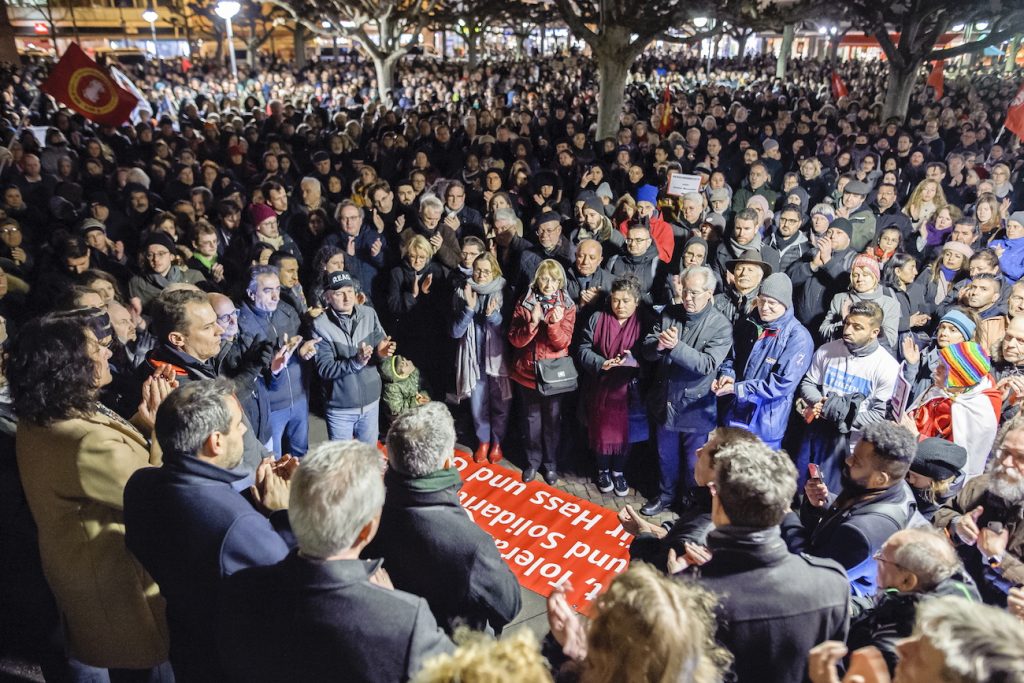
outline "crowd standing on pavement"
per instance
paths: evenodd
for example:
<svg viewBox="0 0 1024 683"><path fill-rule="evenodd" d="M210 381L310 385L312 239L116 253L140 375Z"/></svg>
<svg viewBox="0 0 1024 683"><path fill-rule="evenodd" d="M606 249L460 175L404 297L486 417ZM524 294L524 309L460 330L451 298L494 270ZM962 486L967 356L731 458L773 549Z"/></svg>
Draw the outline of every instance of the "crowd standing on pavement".
<svg viewBox="0 0 1024 683"><path fill-rule="evenodd" d="M418 58L400 63L395 89L379 102L372 65L355 55L301 68L266 59L235 80L214 62L150 65L133 76L148 101L121 127L96 125L38 95L44 64L0 71L0 341L3 345L0 447L0 641L40 664L47 681L471 680L692 681L835 681L867 672L901 681L1024 681L1024 269L1024 153L1000 122L1019 85L1000 69L948 69L943 97L919 82L904 120L880 118L887 68L880 62L792 60L786 80L774 78L775 57L749 56L710 63L679 53L650 52L633 66L615 133L598 138L596 67L586 56L570 52L529 61L486 62L476 69ZM619 510L633 562L580 621L557 586L547 601L551 633L541 648L526 635L494 640L521 610L519 586L492 542L461 510L452 450L458 442L480 463L518 465L524 482L582 468L602 493L647 495L644 506ZM324 416L330 442L309 444L309 414ZM693 192L670 193L673 174L699 179ZM828 88L834 70L852 94L835 99Z"/></svg>

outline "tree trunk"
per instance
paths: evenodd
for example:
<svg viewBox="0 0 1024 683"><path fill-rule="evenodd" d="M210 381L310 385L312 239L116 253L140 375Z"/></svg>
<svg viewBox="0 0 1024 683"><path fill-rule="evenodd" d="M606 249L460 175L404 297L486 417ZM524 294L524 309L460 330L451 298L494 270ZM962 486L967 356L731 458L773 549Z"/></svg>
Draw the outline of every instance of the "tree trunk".
<svg viewBox="0 0 1024 683"><path fill-rule="evenodd" d="M517 59L521 61L527 58L526 51L526 42L528 35L519 33L521 34L516 34L516 47Z"/></svg>
<svg viewBox="0 0 1024 683"><path fill-rule="evenodd" d="M248 41L246 41L247 53L247 59L250 65L256 65L256 51L257 47L256 40L256 22L255 18L250 18L249 27L250 32Z"/></svg>
<svg viewBox="0 0 1024 683"><path fill-rule="evenodd" d="M7 10L7 3L0 3L0 62L8 62L16 65L19 61L14 34L14 30L9 18Z"/></svg>
<svg viewBox="0 0 1024 683"><path fill-rule="evenodd" d="M743 33L735 37L738 45L738 57L743 58L745 54L746 46L750 36L751 35L747 33Z"/></svg>
<svg viewBox="0 0 1024 683"><path fill-rule="evenodd" d="M913 61L910 65L900 66L890 62L890 68L882 114L882 121L886 121L892 117L898 118L901 122L905 120L909 106L909 102L922 61Z"/></svg>
<svg viewBox="0 0 1024 683"><path fill-rule="evenodd" d="M597 134L597 140L615 136L618 131L620 118L624 102L625 84L633 59L628 57L620 50L594 51L594 56L597 62L599 79Z"/></svg>
<svg viewBox="0 0 1024 683"><path fill-rule="evenodd" d="M539 28L540 32L540 55L543 56L545 51L546 33L546 24L542 23Z"/></svg>
<svg viewBox="0 0 1024 683"><path fill-rule="evenodd" d="M1006 60L1004 66L1004 73L1010 74L1016 69L1016 57L1021 45L1021 36L1019 35L1009 41L1006 54Z"/></svg>
<svg viewBox="0 0 1024 683"><path fill-rule="evenodd" d="M394 78L396 65L404 52L402 53L392 54L381 57L372 56L376 75L380 102L386 106L390 106L388 96L391 92L394 86Z"/></svg>
<svg viewBox="0 0 1024 683"><path fill-rule="evenodd" d="M467 65L470 70L475 70L479 62L480 52L480 44L482 33L475 32L473 26L467 26L468 35L465 36L465 41L467 45Z"/></svg>
<svg viewBox="0 0 1024 683"><path fill-rule="evenodd" d="M293 37L294 60L296 69L303 69L306 65L306 53L305 49L306 35L306 28L300 23L296 21Z"/></svg>
<svg viewBox="0 0 1024 683"><path fill-rule="evenodd" d="M788 24L784 27L781 47L778 55L776 67L776 78L780 79L784 79L786 75L787 64L792 52L792 48L795 35L795 26L792 24Z"/></svg>

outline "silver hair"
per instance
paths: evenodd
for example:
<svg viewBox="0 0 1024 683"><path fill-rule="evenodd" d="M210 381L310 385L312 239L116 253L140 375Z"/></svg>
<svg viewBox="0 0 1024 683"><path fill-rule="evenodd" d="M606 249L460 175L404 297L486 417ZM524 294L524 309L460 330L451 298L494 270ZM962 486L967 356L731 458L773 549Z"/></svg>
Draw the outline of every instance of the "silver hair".
<svg viewBox="0 0 1024 683"><path fill-rule="evenodd" d="M433 208L439 211L444 211L444 204L439 198L433 195L427 194L422 197L420 201L420 213L424 212L428 208Z"/></svg>
<svg viewBox="0 0 1024 683"><path fill-rule="evenodd" d="M681 279L685 284L685 280L691 276L698 275L704 277L704 289L711 292L716 287L717 283L714 273L710 267L706 266L692 266L684 269L680 275Z"/></svg>
<svg viewBox="0 0 1024 683"><path fill-rule="evenodd" d="M307 176L302 178L300 182L300 186L310 185L314 185L317 187L322 189L322 184L319 179L311 176Z"/></svg>
<svg viewBox="0 0 1024 683"><path fill-rule="evenodd" d="M696 192L690 192L683 195L682 200L683 202L690 201L696 202L703 206L704 201L703 197L700 193Z"/></svg>
<svg viewBox="0 0 1024 683"><path fill-rule="evenodd" d="M1021 654L1024 650L1024 625L1006 612L992 606L975 603L959 597L945 596L923 601L917 609L916 634L927 639L943 656L942 683L986 683L994 680L1003 683L1024 683L1024 670L1021 666Z"/></svg>
<svg viewBox="0 0 1024 683"><path fill-rule="evenodd" d="M174 391L163 401L158 409L155 426L156 439L165 457L196 455L213 432L228 433L231 427L231 414L227 399L235 394L236 385L225 377L191 382Z"/></svg>
<svg viewBox="0 0 1024 683"><path fill-rule="evenodd" d="M325 559L350 548L355 544L359 532L379 514L384 502L385 492L381 475L382 463L380 454L374 446L353 440L324 442L312 449L304 458L291 480L288 517L299 548L304 555L317 559Z"/></svg>
<svg viewBox="0 0 1024 683"><path fill-rule="evenodd" d="M508 208L501 208L494 211L493 221L496 225L499 221L506 222L504 221L514 222L519 220L517 216L513 210Z"/></svg>
<svg viewBox="0 0 1024 683"><path fill-rule="evenodd" d="M442 403L435 401L416 407L401 414L393 423L387 435L387 447L390 466L399 473L414 477L422 477L441 469L446 459L452 456L455 443L454 421L447 407Z"/></svg>
<svg viewBox="0 0 1024 683"><path fill-rule="evenodd" d="M797 486L797 471L790 458L784 453L776 451L759 441L739 441L722 447L715 453L715 483L720 504L733 525L761 528L767 528L778 525L791 507Z"/></svg>
<svg viewBox="0 0 1024 683"><path fill-rule="evenodd" d="M279 277L279 271L278 267L269 265L257 265L250 268L250 279L246 289L247 293L252 294L256 291L259 277L263 276L272 275Z"/></svg>
<svg viewBox="0 0 1024 683"><path fill-rule="evenodd" d="M921 591L930 591L943 581L954 575L961 566L958 556L943 533L929 527L923 527L903 530L894 535L899 535L902 541L893 552L892 560L897 565L916 576Z"/></svg>

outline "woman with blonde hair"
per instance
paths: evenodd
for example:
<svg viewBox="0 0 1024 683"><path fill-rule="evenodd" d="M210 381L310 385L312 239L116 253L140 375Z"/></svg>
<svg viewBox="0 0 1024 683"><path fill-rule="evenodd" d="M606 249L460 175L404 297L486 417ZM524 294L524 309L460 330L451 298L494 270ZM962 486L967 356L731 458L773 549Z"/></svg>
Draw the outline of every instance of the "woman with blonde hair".
<svg viewBox="0 0 1024 683"><path fill-rule="evenodd" d="M916 186L903 209L903 213L910 217L912 225L915 231L919 230L922 224L926 224L934 216L937 211L947 205L947 200L941 187L937 181L925 179Z"/></svg>
<svg viewBox="0 0 1024 683"><path fill-rule="evenodd" d="M544 387L538 387L538 362L567 357L577 315L577 308L565 289L566 277L562 267L556 260L546 259L540 263L529 289L517 305L513 314L508 336L514 352L511 376L522 403L521 418L528 464L521 474L524 482L532 481L543 465L545 481L551 486L557 481L557 454L561 430L561 393L543 393Z"/></svg>
<svg viewBox="0 0 1024 683"><path fill-rule="evenodd" d="M559 677L577 672L580 683L666 683L680 681L695 683L713 683L721 680L732 659L731 655L715 642L714 596L694 583L675 581L648 564L634 564L613 580L607 591L598 598L589 627L585 627L569 606L565 596L564 584L556 587L548 599L548 619L552 634L570 661L562 666Z"/></svg>

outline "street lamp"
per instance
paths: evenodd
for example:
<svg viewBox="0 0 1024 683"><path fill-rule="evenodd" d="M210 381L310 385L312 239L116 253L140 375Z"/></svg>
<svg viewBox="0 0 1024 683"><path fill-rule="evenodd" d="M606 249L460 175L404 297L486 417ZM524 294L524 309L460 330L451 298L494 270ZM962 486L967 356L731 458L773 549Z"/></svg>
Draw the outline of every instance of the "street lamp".
<svg viewBox="0 0 1024 683"><path fill-rule="evenodd" d="M988 29L989 25L988 21L980 21L975 23L974 27L977 31L982 32Z"/></svg>
<svg viewBox="0 0 1024 683"><path fill-rule="evenodd" d="M159 55L157 47L157 43L155 27L155 22L159 17L158 13L155 10L151 0L142 14L143 20L149 23L151 28L151 33L153 44L153 49L154 55L159 63Z"/></svg>
<svg viewBox="0 0 1024 683"><path fill-rule="evenodd" d="M703 29L708 23L708 18L701 16L702 17L697 17L692 20L693 25L698 29Z"/></svg>
<svg viewBox="0 0 1024 683"><path fill-rule="evenodd" d="M232 77L237 81L237 69L235 52L233 42L232 19L240 10L240 3L236 0L220 0L215 8L216 14L226 22L226 38L229 52Z"/></svg>

